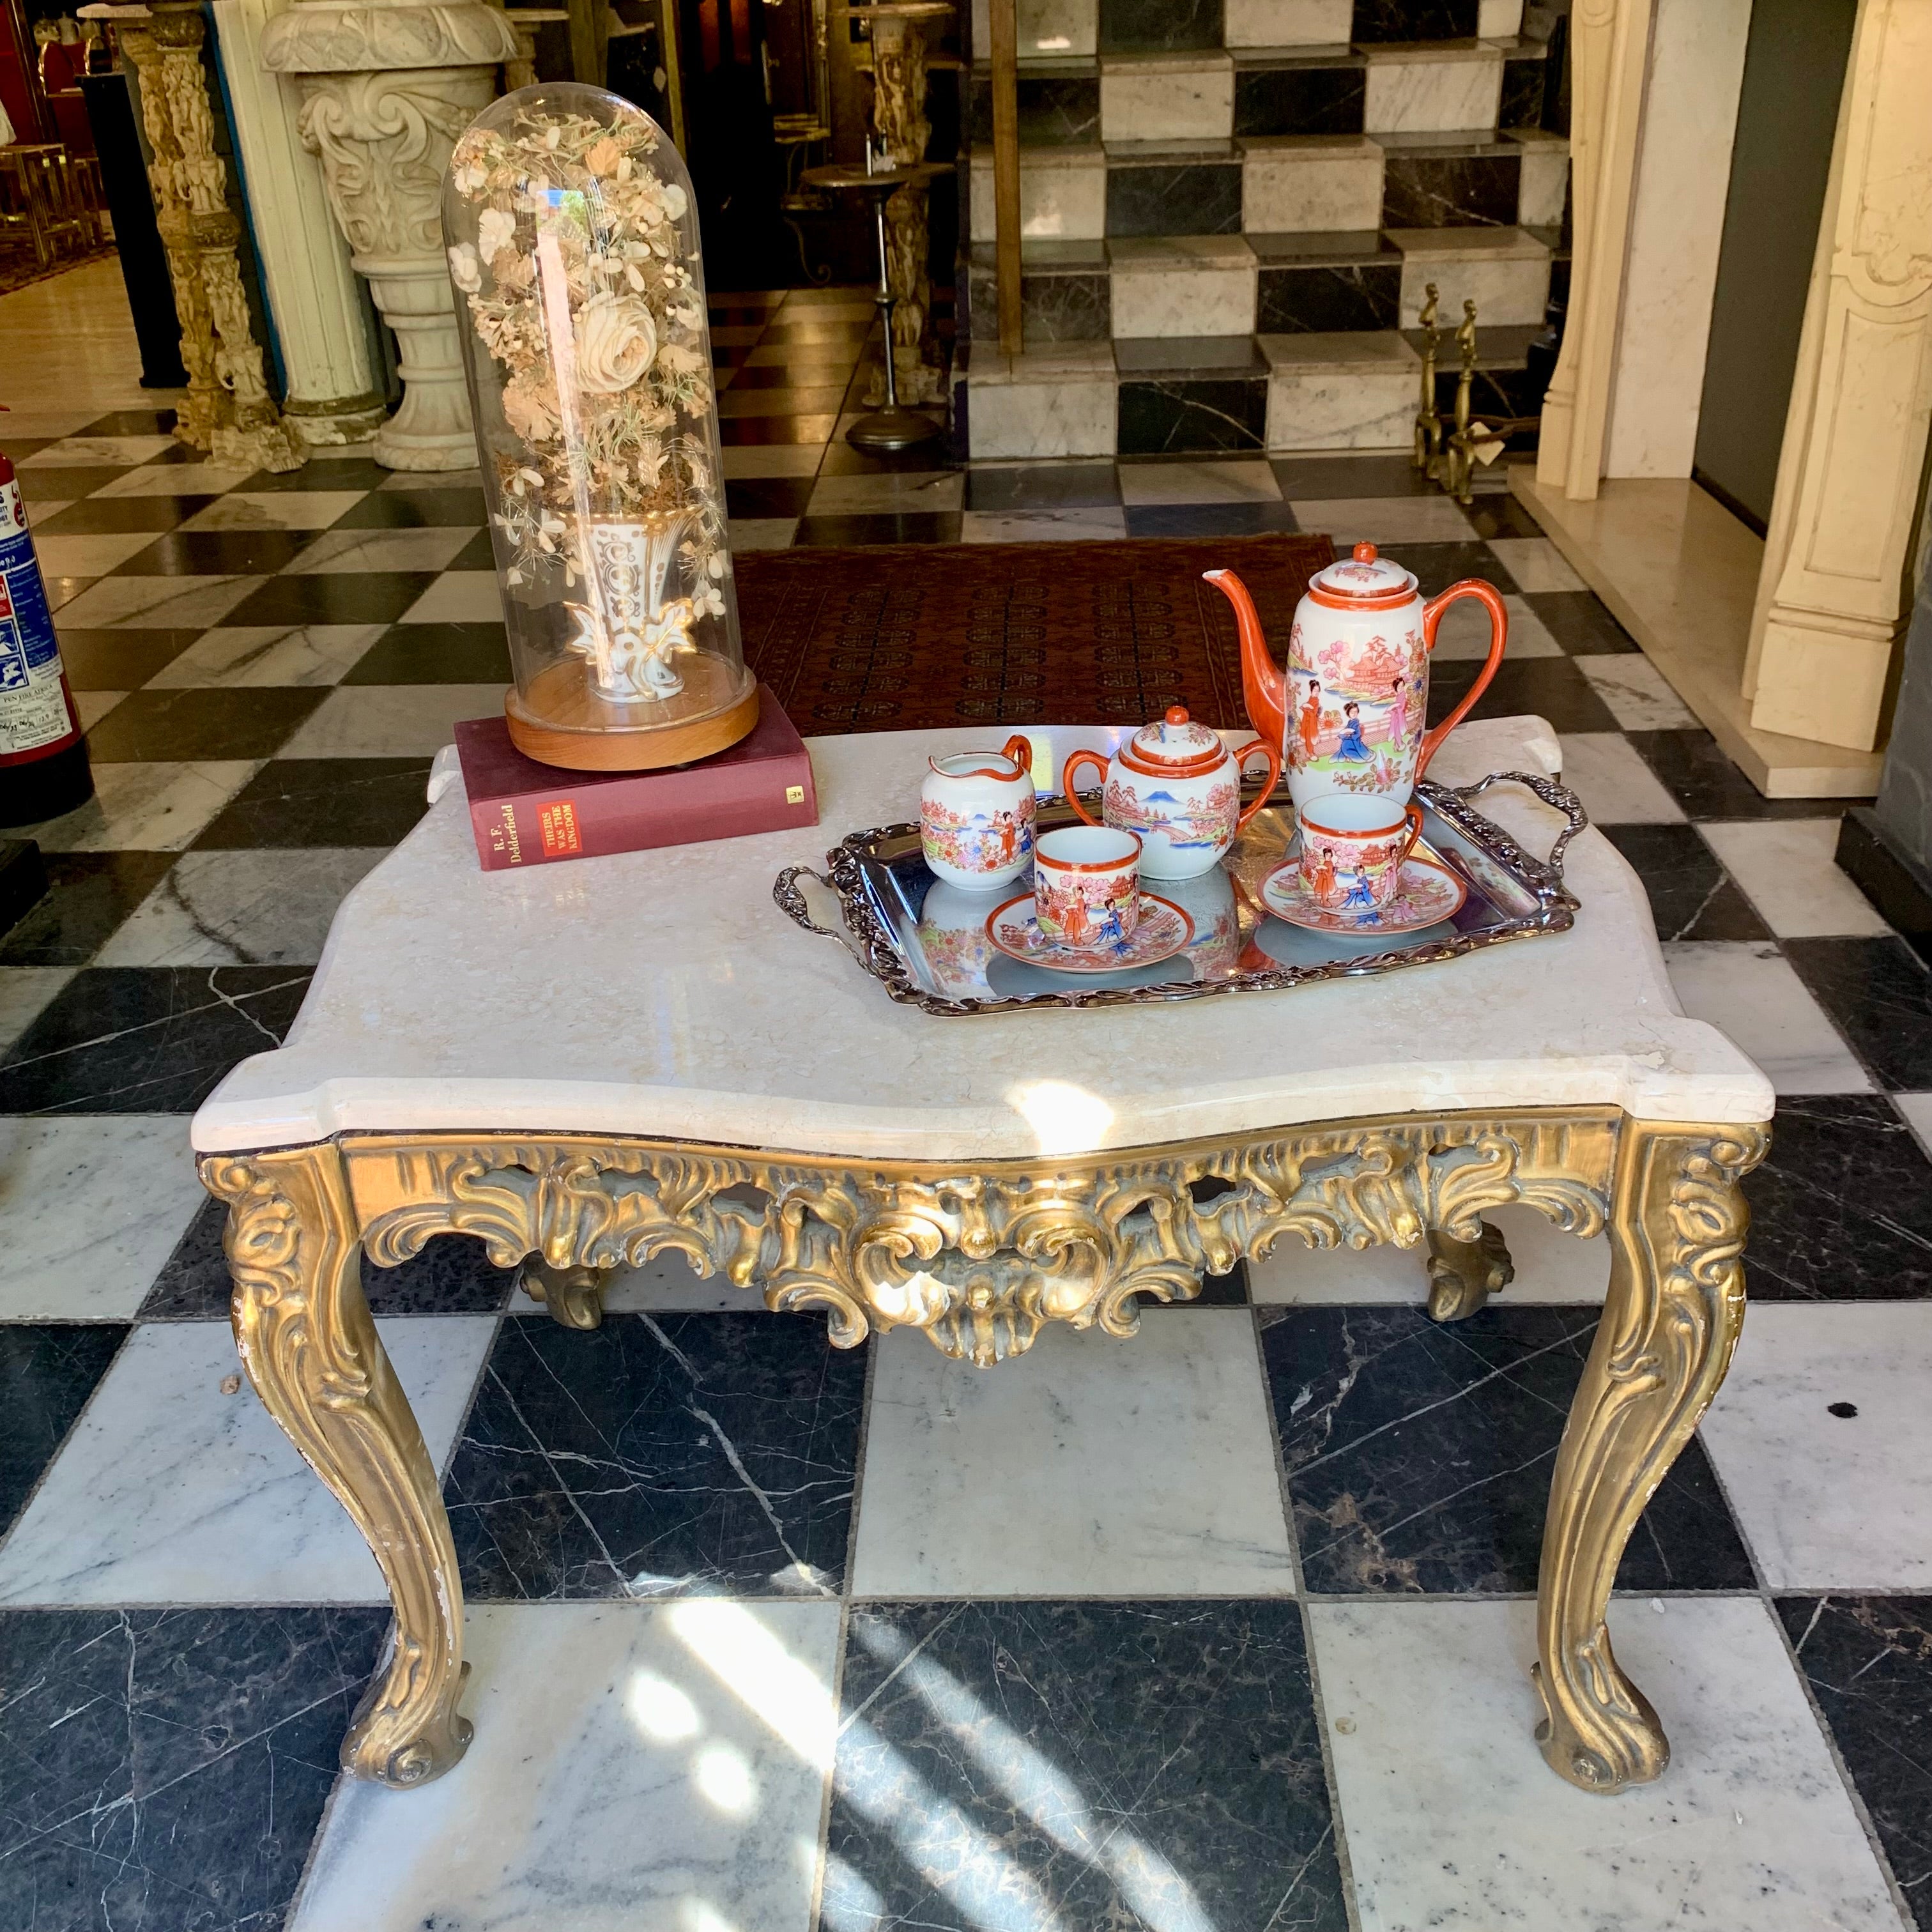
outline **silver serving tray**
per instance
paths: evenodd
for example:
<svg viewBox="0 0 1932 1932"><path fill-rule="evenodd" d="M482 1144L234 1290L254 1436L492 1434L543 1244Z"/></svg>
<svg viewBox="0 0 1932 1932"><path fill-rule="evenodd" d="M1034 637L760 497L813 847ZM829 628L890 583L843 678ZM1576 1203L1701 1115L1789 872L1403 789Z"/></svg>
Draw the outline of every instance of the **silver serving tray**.
<svg viewBox="0 0 1932 1932"><path fill-rule="evenodd" d="M772 888L776 904L805 929L842 940L838 932L813 920L799 880L811 878L836 896L854 956L892 999L944 1017L1057 1007L1084 1008L1267 990L1436 963L1497 944L1569 930L1580 904L1562 884L1562 853L1588 821L1576 796L1542 776L1513 772L1452 790L1424 780L1416 789L1425 814L1420 856L1434 858L1466 886L1466 902L1449 918L1390 944L1388 934L1342 938L1301 929L1269 914L1261 900L1262 881L1290 855L1294 838L1292 805L1281 785L1212 872L1190 882L1144 880L1143 888L1185 906L1196 921L1194 943L1166 961L1107 974L1075 974L1025 964L991 948L962 942L963 926L921 926L928 893L937 882L924 861L917 825L904 824L854 832L827 854L826 872L788 866ZM1546 860L1530 855L1468 801L1498 783L1521 784L1567 819ZM1062 798L1042 800L1036 830L1077 822ZM1024 877L1004 890L972 896L987 913L1028 885ZM970 896L951 892L956 913Z"/></svg>

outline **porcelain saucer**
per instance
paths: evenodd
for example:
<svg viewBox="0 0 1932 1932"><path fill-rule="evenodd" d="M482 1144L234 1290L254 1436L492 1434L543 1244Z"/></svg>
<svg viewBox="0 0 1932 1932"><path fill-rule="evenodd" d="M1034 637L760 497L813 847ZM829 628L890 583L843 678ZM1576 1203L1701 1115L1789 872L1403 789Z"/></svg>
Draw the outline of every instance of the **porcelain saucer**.
<svg viewBox="0 0 1932 1932"><path fill-rule="evenodd" d="M1450 917L1464 903L1467 890L1460 880L1437 862L1412 857L1404 862L1396 894L1388 907L1364 910L1327 910L1314 905L1300 885L1298 857L1274 869L1262 883L1262 896L1270 913L1306 930L1335 934L1400 934L1421 930Z"/></svg>
<svg viewBox="0 0 1932 1932"><path fill-rule="evenodd" d="M1034 896L1030 892L1010 898L995 909L986 922L986 934L995 948L1014 959L1048 970L1083 974L1108 973L1158 963L1182 951L1194 938L1193 922L1184 910L1166 899L1142 892L1135 933L1125 942L1097 947L1077 948L1049 939L1037 923Z"/></svg>

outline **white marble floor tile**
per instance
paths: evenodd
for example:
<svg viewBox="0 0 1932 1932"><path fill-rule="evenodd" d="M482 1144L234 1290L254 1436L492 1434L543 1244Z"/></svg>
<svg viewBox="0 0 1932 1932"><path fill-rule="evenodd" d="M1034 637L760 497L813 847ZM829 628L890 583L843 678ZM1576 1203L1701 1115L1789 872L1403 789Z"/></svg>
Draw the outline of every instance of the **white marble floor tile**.
<svg viewBox="0 0 1932 1932"><path fill-rule="evenodd" d="M232 490L255 472L252 470L208 462L149 465L130 470L91 494L95 497L198 495L218 496Z"/></svg>
<svg viewBox="0 0 1932 1932"><path fill-rule="evenodd" d="M131 1319L205 1195L197 1179L184 1117L128 1115L45 1120L0 1118L0 1321Z"/></svg>
<svg viewBox="0 0 1932 1932"><path fill-rule="evenodd" d="M1583 590L1588 587L1564 560L1552 543L1544 538L1491 539L1490 548L1521 591L1534 593Z"/></svg>
<svg viewBox="0 0 1932 1932"><path fill-rule="evenodd" d="M1656 667L1640 654L1625 653L1578 656L1575 662L1624 730L1690 729L1700 722L1681 700Z"/></svg>
<svg viewBox="0 0 1932 1932"><path fill-rule="evenodd" d="M1205 458L1196 460L1122 463L1118 468L1122 501L1128 506L1228 503L1281 500L1280 487L1271 467L1265 460L1248 459L1218 460Z"/></svg>
<svg viewBox="0 0 1932 1932"><path fill-rule="evenodd" d="M619 1270L606 1290L603 1303L607 1312L765 1312L766 1305L759 1289L740 1288L722 1274L700 1276L682 1255L666 1252L640 1266ZM520 1298L514 1305L523 1307L526 1304Z"/></svg>
<svg viewBox="0 0 1932 1932"><path fill-rule="evenodd" d="M0 1554L0 1601L13 1604L333 1603L386 1601L380 1570L350 1518L269 1417L244 1377L232 1394L221 1386L240 1370L231 1328L223 1321L141 1324L124 1346ZM496 1324L494 1317L443 1316L381 1321L376 1324L439 1469L451 1452Z"/></svg>
<svg viewBox="0 0 1932 1932"><path fill-rule="evenodd" d="M1049 1324L1028 1354L988 1372L943 1355L916 1330L897 1330L878 1343L851 1588L857 1595L1274 1594L1292 1589L1290 1558L1250 1316L1243 1310L1187 1310L1149 1313L1130 1343Z"/></svg>
<svg viewBox="0 0 1932 1932"><path fill-rule="evenodd" d="M960 508L964 484L963 472L886 472L868 475L856 474L820 476L812 492L808 511L812 515L847 514L909 511L951 512Z"/></svg>
<svg viewBox="0 0 1932 1932"><path fill-rule="evenodd" d="M145 464L174 447L175 440L170 434L96 436L69 436L21 460L19 469L37 470L67 465L108 466Z"/></svg>
<svg viewBox="0 0 1932 1932"><path fill-rule="evenodd" d="M62 607L65 622L85 627L124 626L201 629L213 626L267 579L259 576L106 576L94 583Z"/></svg>
<svg viewBox="0 0 1932 1932"><path fill-rule="evenodd" d="M1257 1304L1321 1305L1374 1303L1422 1304L1428 1298L1429 1285L1425 1250L1382 1245L1363 1250L1304 1250L1298 1239L1282 1240L1268 1258L1248 1262L1251 1298ZM1498 1299L1500 1304L1600 1303L1607 1287L1610 1259L1607 1236L1586 1240L1564 1233L1532 1208L1506 1208L1485 1214L1503 1234L1515 1267L1515 1278Z"/></svg>
<svg viewBox="0 0 1932 1932"><path fill-rule="evenodd" d="M1682 823L1687 814L1629 742L1621 733L1562 734L1563 758L1562 783L1577 794L1593 822L1598 824Z"/></svg>
<svg viewBox="0 0 1932 1932"><path fill-rule="evenodd" d="M433 470L395 472L384 478L376 488L383 491L432 491L464 488L482 488L483 478L480 470L473 464L458 468ZM374 445L364 446L361 453L368 454Z"/></svg>
<svg viewBox="0 0 1932 1932"><path fill-rule="evenodd" d="M1114 507L1094 506L1055 510L998 512L968 511L962 518L961 541L970 543L1016 543L1050 541L1090 541L1124 538L1126 533L1124 512Z"/></svg>
<svg viewBox="0 0 1932 1932"><path fill-rule="evenodd" d="M1527 1600L1312 1605L1310 1628L1362 1932L1495 1932L1502 1926L1572 1932L1676 1932L1690 1925L1741 1932L1902 1932L1897 1910L1769 1610L1756 1598L1618 1599L1608 1620L1618 1658L1654 1704L1671 1741L1672 1763L1662 1780L1609 1798L1574 1789L1548 1769L1532 1737L1540 1708L1528 1674L1535 1656L1535 1604Z"/></svg>
<svg viewBox="0 0 1932 1932"><path fill-rule="evenodd" d="M325 530L363 500L364 491L232 491L195 513L181 527L190 532L262 530Z"/></svg>
<svg viewBox="0 0 1932 1932"><path fill-rule="evenodd" d="M1486 658L1490 640L1490 625L1486 611L1473 599L1462 599L1448 607L1441 620L1432 658L1445 661ZM1563 656L1562 647L1523 596L1505 593L1503 600L1509 619L1506 652L1508 660Z"/></svg>
<svg viewBox="0 0 1932 1932"><path fill-rule="evenodd" d="M1460 43L1372 45L1369 47L1364 126L1372 134L1494 129L1498 122L1502 65L1499 50Z"/></svg>
<svg viewBox="0 0 1932 1932"><path fill-rule="evenodd" d="M790 547L796 531L797 518L764 519L735 518L730 522L729 540L734 552L780 549Z"/></svg>
<svg viewBox="0 0 1932 1932"><path fill-rule="evenodd" d="M736 1603L701 1599L663 1605L592 1603L476 1606L466 1613L464 1650L472 1669L464 1707L476 1724L475 1741L457 1767L431 1785L407 1792L345 1779L339 1785L292 1922L296 1932L810 1932L821 1806L838 1725L835 1694L838 1611L833 1604Z"/></svg>
<svg viewBox="0 0 1932 1932"><path fill-rule="evenodd" d="M43 579L50 610L62 611L98 580L93 578L49 575Z"/></svg>
<svg viewBox="0 0 1932 1932"><path fill-rule="evenodd" d="M1703 1438L1767 1585L1774 1590L1917 1593L1932 1586L1932 1491L1924 1477L1932 1459L1932 1305L1920 1303L1756 1303L1750 1306L1732 1367L1702 1424Z"/></svg>
<svg viewBox="0 0 1932 1932"><path fill-rule="evenodd" d="M29 527L44 524L61 511L68 507L72 500L48 496L28 488L29 479L22 476L22 495ZM54 479L44 472L37 481L44 485ZM48 574L44 567L44 576Z"/></svg>
<svg viewBox="0 0 1932 1932"><path fill-rule="evenodd" d="M506 686L501 684L449 684L443 685L338 687L330 694L280 749L284 758L424 756L452 742L457 720L500 715Z"/></svg>
<svg viewBox="0 0 1932 1932"><path fill-rule="evenodd" d="M494 571L450 571L442 574L404 614L401 621L416 622L497 622L503 620L503 608Z"/></svg>
<svg viewBox="0 0 1932 1932"><path fill-rule="evenodd" d="M311 624L293 626L224 626L209 630L148 680L147 688L333 686L352 668L388 628L383 624Z"/></svg>
<svg viewBox="0 0 1932 1932"><path fill-rule="evenodd" d="M392 529L326 530L308 544L289 568L290 574L444 571L483 526L479 525Z"/></svg>
<svg viewBox="0 0 1932 1932"><path fill-rule="evenodd" d="M1663 947L1671 982L1686 1012L1717 1026L1756 1062L1781 1094L1864 1092L1871 1084L1860 1064L1790 965L1769 942L1676 942Z"/></svg>
<svg viewBox="0 0 1932 1932"><path fill-rule="evenodd" d="M1932 1094L1895 1094L1890 1097L1928 1154L1932 1155ZM0 1012L4 1012L4 988L0 988ZM0 1021L0 1031L4 1031L4 1021Z"/></svg>
<svg viewBox="0 0 1932 1932"><path fill-rule="evenodd" d="M345 894L386 854L387 848L309 848L288 850L214 850L184 854L139 908L115 932L92 962L98 965L152 967L263 964L312 964L318 962L334 913Z"/></svg>
<svg viewBox="0 0 1932 1932"><path fill-rule="evenodd" d="M823 442L727 446L722 452L722 475L729 480L815 476L824 458L826 446Z"/></svg>
<svg viewBox="0 0 1932 1932"><path fill-rule="evenodd" d="M1840 820L1835 816L1814 819L1714 823L1700 826L1704 837L1772 931L1781 938L1846 934L1881 935L1891 930L1886 920L1834 860Z"/></svg>
<svg viewBox="0 0 1932 1932"><path fill-rule="evenodd" d="M108 574L129 558L158 541L160 533L151 530L133 532L82 535L39 535L35 538L35 550L43 572L47 577L64 576L97 578Z"/></svg>
<svg viewBox="0 0 1932 1932"><path fill-rule="evenodd" d="M70 693L83 730L90 730L128 694L124 692L76 692Z"/></svg>
<svg viewBox="0 0 1932 1932"><path fill-rule="evenodd" d="M1464 511L1450 498L1438 496L1302 501L1298 499L1291 505L1298 523L1303 530L1328 535L1344 555L1356 543L1369 541L1385 548L1410 543L1469 543L1476 541L1475 532Z"/></svg>
<svg viewBox="0 0 1932 1932"><path fill-rule="evenodd" d="M0 968L0 1051L12 1045L71 977L74 969L61 968Z"/></svg>
<svg viewBox="0 0 1932 1932"><path fill-rule="evenodd" d="M59 439L74 436L103 413L100 407L62 410L9 406L8 416L9 434L22 437Z"/></svg>
<svg viewBox="0 0 1932 1932"><path fill-rule="evenodd" d="M95 797L68 814L31 828L31 834L47 851L181 850L196 837L260 768L255 761L104 762L94 766Z"/></svg>

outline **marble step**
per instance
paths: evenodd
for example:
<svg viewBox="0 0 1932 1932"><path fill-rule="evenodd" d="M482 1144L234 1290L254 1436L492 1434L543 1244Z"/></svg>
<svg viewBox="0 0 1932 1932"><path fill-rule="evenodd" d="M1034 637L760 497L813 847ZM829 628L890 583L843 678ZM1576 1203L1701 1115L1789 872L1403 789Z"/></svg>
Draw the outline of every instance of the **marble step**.
<svg viewBox="0 0 1932 1932"><path fill-rule="evenodd" d="M972 460L1398 448L1408 444L1420 390L1420 358L1397 331L1239 335L1050 345L1011 358L982 344L966 345L955 368L954 409Z"/></svg>
<svg viewBox="0 0 1932 1932"><path fill-rule="evenodd" d="M1021 155L1020 218L1022 239L1078 241L1162 235L1304 232L1460 226L1554 226L1564 222L1568 184L1568 144L1563 138L1531 128L1496 136L1483 132L1400 135L1264 135L1216 141L1167 140L1040 147ZM993 160L988 146L968 152L969 239L994 239Z"/></svg>
<svg viewBox="0 0 1932 1932"><path fill-rule="evenodd" d="M1196 51L1216 47L1281 46L1516 36L1521 31L1524 0L1016 0L1016 28L1021 59L1069 53ZM976 62L991 58L988 0L972 0L971 40Z"/></svg>

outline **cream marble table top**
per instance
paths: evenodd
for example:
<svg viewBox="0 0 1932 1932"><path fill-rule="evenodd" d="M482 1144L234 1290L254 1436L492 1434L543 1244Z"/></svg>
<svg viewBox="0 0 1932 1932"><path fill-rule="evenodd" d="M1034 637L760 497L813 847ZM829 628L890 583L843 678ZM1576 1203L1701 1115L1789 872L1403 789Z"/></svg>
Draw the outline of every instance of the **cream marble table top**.
<svg viewBox="0 0 1932 1932"><path fill-rule="evenodd" d="M915 818L926 756L1003 742L1004 728L872 734L812 740L822 820L818 828L500 873L480 870L451 754L438 762L428 816L345 899L288 1044L237 1066L195 1117L193 1143L202 1153L274 1148L358 1131L578 1132L903 1160L988 1160L1130 1148L1376 1114L1612 1105L1644 1120L1744 1124L1770 1119L1774 1094L1766 1077L1716 1029L1682 1013L1667 980L1642 886L1610 842L1593 829L1570 844L1564 874L1582 905L1574 930L1380 978L1155 1006L940 1018L891 1002L838 944L798 928L772 901L772 880L786 863L814 863L848 830ZM1557 741L1539 718L1466 724L1446 743L1430 775L1454 784L1498 770L1556 770ZM1545 851L1562 821L1527 793L1497 787L1479 805L1532 850ZM1042 778L1079 744L1111 749L1116 730L1029 727Z"/></svg>

